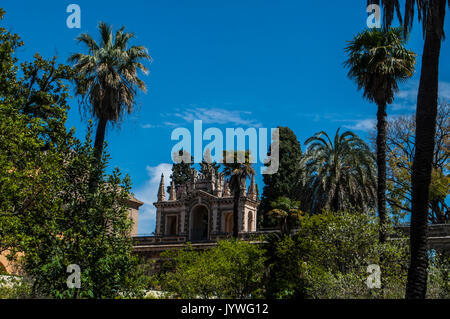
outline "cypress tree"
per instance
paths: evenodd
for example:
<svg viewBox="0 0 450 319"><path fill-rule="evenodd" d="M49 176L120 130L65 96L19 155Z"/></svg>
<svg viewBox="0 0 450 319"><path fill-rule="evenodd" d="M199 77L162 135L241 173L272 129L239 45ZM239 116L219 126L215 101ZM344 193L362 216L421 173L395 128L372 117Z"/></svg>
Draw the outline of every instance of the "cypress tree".
<svg viewBox="0 0 450 319"><path fill-rule="evenodd" d="M174 163L172 167L172 173L170 176L171 180L175 182L175 185L180 185L186 183L190 178L191 174L191 170L193 163L194 159L191 155L191 160L188 164L188 162L181 161L180 163ZM183 155L185 151L184 150L180 150L179 152L179 156L183 156ZM171 184L167 187L167 191L170 193Z"/></svg>
<svg viewBox="0 0 450 319"><path fill-rule="evenodd" d="M300 175L300 162L302 155L301 146L294 132L288 127L279 127L279 169L277 173L270 175L263 175L264 187L261 202L258 213L260 226L265 227L273 227L277 226L277 221L272 217L267 214L271 209L271 202L276 201L278 197L284 196L294 200L299 200L301 192ZM269 156L272 148L269 147Z"/></svg>

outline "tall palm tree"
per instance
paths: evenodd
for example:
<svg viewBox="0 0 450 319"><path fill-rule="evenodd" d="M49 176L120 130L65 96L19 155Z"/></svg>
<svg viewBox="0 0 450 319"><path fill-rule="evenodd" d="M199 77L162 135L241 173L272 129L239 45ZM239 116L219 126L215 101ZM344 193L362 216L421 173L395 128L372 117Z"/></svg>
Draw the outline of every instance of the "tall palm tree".
<svg viewBox="0 0 450 319"><path fill-rule="evenodd" d="M224 167L223 175L229 177L229 181L231 189L234 195L233 216L233 237L237 239L239 235L239 207L241 195L245 187L245 183L246 179L252 177L255 173L253 166L250 162L251 156L249 151L224 151L224 159L223 163Z"/></svg>
<svg viewBox="0 0 450 319"><path fill-rule="evenodd" d="M349 68L348 76L356 82L359 88L364 90L363 96L371 102L375 102L378 106L377 119L377 137L376 141L377 149L377 166L378 170L377 187L377 204L380 223L380 229L379 234L380 242L385 242L386 206L386 115L386 106L394 101L394 94L398 89L398 82L405 81L412 76L414 71L415 59L415 54L404 47L405 41L402 35L402 29L398 28L396 29L383 30L373 29L367 30L357 35L349 44L346 49L349 56L344 65Z"/></svg>
<svg viewBox="0 0 450 319"><path fill-rule="evenodd" d="M405 297L409 299L426 297L428 269L427 240L427 231L429 196L429 190L431 181L433 154L435 146L436 123L438 99L438 78L441 43L444 38L444 25L446 5L450 4L450 0L409 0L405 2L404 16L402 16L399 0L368 0L367 3L381 4L384 10L383 25L389 28L396 14L403 26L405 34L411 29L414 19L416 3L418 12L418 19L421 23L425 39L422 57L421 72L417 101L416 118L416 143L412 175L412 194L410 238L411 253Z"/></svg>
<svg viewBox="0 0 450 319"><path fill-rule="evenodd" d="M281 234L290 234L291 229L293 222L298 221L302 217L303 213L300 209L300 202L292 200L287 197L280 197L275 201L271 202L271 209L267 214L272 215L276 218L280 220L280 226Z"/></svg>
<svg viewBox="0 0 450 319"><path fill-rule="evenodd" d="M354 133L347 131L340 135L338 128L333 142L324 131L317 133L306 141L307 149L301 162L302 170L302 181L305 189L303 201L309 204L310 213L317 213L326 208L335 211L341 211L353 209L362 212L375 207L376 181L376 165L375 158L368 145L364 142Z"/></svg>
<svg viewBox="0 0 450 319"><path fill-rule="evenodd" d="M76 53L69 57L69 62L74 63L74 68L81 78L77 82L77 95L82 96L82 104L87 112L94 116L98 120L94 148L94 155L98 163L102 155L106 129L108 122L118 124L125 113L131 114L136 103L136 97L138 90L146 91L146 85L138 76L139 69L147 76L148 70L141 62L152 60L145 46L130 46L129 41L135 37L133 33L125 32L125 27L120 28L113 36L112 26L100 21L98 28L101 36L99 45L87 32L77 36L77 41L85 45L88 50L88 54Z"/></svg>

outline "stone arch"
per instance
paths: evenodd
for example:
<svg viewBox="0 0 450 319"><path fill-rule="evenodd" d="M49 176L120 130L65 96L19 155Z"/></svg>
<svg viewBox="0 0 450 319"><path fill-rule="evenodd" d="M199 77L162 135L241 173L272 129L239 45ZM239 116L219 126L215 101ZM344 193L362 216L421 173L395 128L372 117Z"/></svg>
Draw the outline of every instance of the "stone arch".
<svg viewBox="0 0 450 319"><path fill-rule="evenodd" d="M224 228L224 232L227 233L232 233L233 231L233 213L231 212L227 212L226 214L225 212Z"/></svg>
<svg viewBox="0 0 450 319"><path fill-rule="evenodd" d="M210 213L208 207L202 204L198 204L191 209L190 216L190 240L195 241L203 241L208 240L209 236L209 227Z"/></svg>

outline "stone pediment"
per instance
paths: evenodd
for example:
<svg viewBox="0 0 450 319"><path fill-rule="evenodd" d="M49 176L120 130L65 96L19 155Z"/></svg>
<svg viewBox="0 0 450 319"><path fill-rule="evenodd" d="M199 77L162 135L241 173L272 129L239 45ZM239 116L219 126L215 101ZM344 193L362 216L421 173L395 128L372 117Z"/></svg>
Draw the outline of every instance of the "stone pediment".
<svg viewBox="0 0 450 319"><path fill-rule="evenodd" d="M182 199L174 201L171 201L157 202L153 204L157 207L159 206L166 207L170 207L179 206L183 205L187 203L198 202L198 199L202 200L203 198L205 204L210 202L213 201L219 200L220 198L214 195L209 193L202 190L193 190L188 193L186 197Z"/></svg>
<svg viewBox="0 0 450 319"><path fill-rule="evenodd" d="M219 197L209 193L203 190L191 190L187 195L187 196L182 199L172 201L154 202L155 207L174 207L186 205L189 206L193 203L197 203L203 199L205 204L209 204L214 201L225 202L233 202L234 198L232 197ZM241 199L248 203L252 203L252 205L258 205L259 201L251 199L247 196L242 196Z"/></svg>
<svg viewBox="0 0 450 319"><path fill-rule="evenodd" d="M209 193L202 190L194 190L190 192L184 200L186 204L186 206L191 208L197 205L202 205L202 204L208 207L211 207L211 204L216 201L220 198Z"/></svg>
<svg viewBox="0 0 450 319"><path fill-rule="evenodd" d="M203 190L193 190L187 194L186 200L189 200L193 198L201 197L205 197L211 199L218 199L220 198Z"/></svg>

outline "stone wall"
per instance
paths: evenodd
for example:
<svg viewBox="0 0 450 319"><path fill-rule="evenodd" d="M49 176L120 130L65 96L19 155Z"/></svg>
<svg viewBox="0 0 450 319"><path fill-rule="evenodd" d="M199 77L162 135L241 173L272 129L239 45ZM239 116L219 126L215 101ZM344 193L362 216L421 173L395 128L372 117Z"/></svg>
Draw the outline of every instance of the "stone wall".
<svg viewBox="0 0 450 319"><path fill-rule="evenodd" d="M433 225L429 225L428 230L428 243L429 249L434 249L438 251L450 253L450 224L435 224ZM409 228L409 224L404 226L400 226L395 228L400 232L408 236L410 231Z"/></svg>

